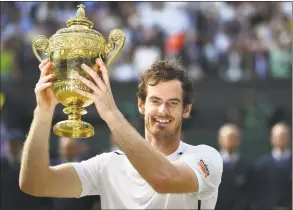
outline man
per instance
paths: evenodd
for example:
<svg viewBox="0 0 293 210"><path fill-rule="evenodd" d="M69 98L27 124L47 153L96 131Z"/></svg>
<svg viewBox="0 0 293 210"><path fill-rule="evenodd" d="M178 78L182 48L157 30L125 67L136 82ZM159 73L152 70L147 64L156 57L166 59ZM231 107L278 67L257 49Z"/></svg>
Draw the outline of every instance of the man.
<svg viewBox="0 0 293 210"><path fill-rule="evenodd" d="M191 99L193 92L192 83L183 69L166 61L158 61L151 68L143 74L138 89L138 104L139 112L144 116L145 124L145 139L128 123L116 106L111 91L108 72L102 60L96 59L102 73L101 77L89 67L84 64L81 66L94 81L90 81L79 75L75 77L91 88L93 93L85 92L81 90L74 90L78 93L92 99L100 116L107 124L116 143L123 152L119 151L101 154L80 163L72 163L62 164L55 167L49 167L48 142L53 113L57 101L52 92L52 80L54 76L49 73L52 67L51 63L45 61L40 64L41 75L35 90L37 103L31 128L26 143L24 147L20 177L20 187L24 192L37 196L66 197L81 197L89 195L101 195L102 209L182 209L213 209L216 203L218 190L221 179L223 164L221 157L217 150L205 145L194 146L188 145L180 141L182 120L188 118L192 106ZM33 176L36 172L37 176Z"/></svg>
<svg viewBox="0 0 293 210"><path fill-rule="evenodd" d="M288 125L284 123L278 123L272 127L271 134L271 141L272 149L271 153L265 155L260 158L257 162L255 166L254 176L253 183L254 188L253 199L254 197L252 208L255 209L292 209L292 158L289 141L290 141L290 129Z"/></svg>
<svg viewBox="0 0 293 210"><path fill-rule="evenodd" d="M231 209L248 209L248 197L249 193L248 182L248 176L249 168L241 156L238 150L240 145L240 131L236 125L232 124L226 124L220 127L218 140L219 138L220 153L222 157L224 164L221 186L219 188L219 195L216 207L216 209L224 209L222 210Z"/></svg>
<svg viewBox="0 0 293 210"><path fill-rule="evenodd" d="M58 160L54 161L53 162L54 165L65 163L81 161L83 159L82 155L87 152L87 146L84 141L82 142L78 141L78 140L65 137L60 137L59 140L59 154L60 158ZM87 196L89 197L84 197L80 199L74 198L58 198L52 199L52 208L50 209L57 210L92 210L95 202L100 203L99 198L99 196Z"/></svg>

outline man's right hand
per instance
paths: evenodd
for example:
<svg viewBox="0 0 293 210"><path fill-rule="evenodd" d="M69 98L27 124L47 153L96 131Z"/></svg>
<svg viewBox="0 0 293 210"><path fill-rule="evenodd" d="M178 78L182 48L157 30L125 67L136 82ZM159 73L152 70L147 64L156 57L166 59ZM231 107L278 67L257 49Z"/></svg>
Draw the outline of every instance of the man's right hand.
<svg viewBox="0 0 293 210"><path fill-rule="evenodd" d="M43 111L53 111L58 102L53 92L52 85L53 87L53 80L55 77L55 75L51 73L51 71L53 67L53 63L49 62L49 58L42 61L42 62L39 66L40 71L41 71L40 75L40 79L36 85L35 90L37 105L38 108Z"/></svg>

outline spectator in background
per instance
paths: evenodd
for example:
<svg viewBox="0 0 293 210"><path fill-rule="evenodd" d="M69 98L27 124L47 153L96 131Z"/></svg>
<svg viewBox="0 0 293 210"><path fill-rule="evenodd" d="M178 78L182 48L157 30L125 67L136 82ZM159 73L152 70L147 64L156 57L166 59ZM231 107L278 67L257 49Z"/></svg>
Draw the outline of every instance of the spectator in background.
<svg viewBox="0 0 293 210"><path fill-rule="evenodd" d="M190 20L186 10L181 7L177 7L176 4L170 4L166 2L144 2L139 4L140 22L143 28L151 28L157 25L161 29L166 36L179 34L184 33L187 29L191 27L191 20ZM170 17L172 17L172 21L170 21Z"/></svg>
<svg viewBox="0 0 293 210"><path fill-rule="evenodd" d="M288 33L283 32L280 36L278 41L278 45L275 49L271 49L269 52L270 62L271 76L275 79L287 79L291 77L292 71L292 44L292 40L290 40L290 35L286 34Z"/></svg>
<svg viewBox="0 0 293 210"><path fill-rule="evenodd" d="M86 144L84 141L80 141L76 139L73 139L65 137L60 137L59 140L59 154L60 158L57 160L52 162L53 165L58 165L64 163L74 162L78 162L84 160L84 156L87 152L88 149ZM52 205L51 209L54 210L92 210L94 205L99 205L100 207L100 201L99 196L88 196L90 197L79 198L81 199L73 198L52 198Z"/></svg>
<svg viewBox="0 0 293 210"><path fill-rule="evenodd" d="M269 66L268 64L269 62L267 54L265 51L261 51L263 52L256 52L255 55L254 60L255 58L255 63L254 61L255 67L254 65L255 72L257 75L259 79L266 79L268 76L269 70Z"/></svg>
<svg viewBox="0 0 293 210"><path fill-rule="evenodd" d="M153 34L153 29L145 28L142 33L142 42L136 48L134 52L133 59L134 68L135 68L139 75L139 76L150 67L151 63L153 63L157 60L161 58L162 54L162 50L152 42L156 39L154 32Z"/></svg>
<svg viewBox="0 0 293 210"><path fill-rule="evenodd" d="M137 81L138 79L138 74L136 70L134 68L132 61L132 55L130 51L129 53L125 53L121 56L120 60L120 64L115 66L113 69L113 71L110 71L111 75L111 76L115 81L122 82L130 82Z"/></svg>
<svg viewBox="0 0 293 210"><path fill-rule="evenodd" d="M222 157L224 165L223 169L222 182L219 188L219 192L217 204L215 209L219 210L248 209L248 197L249 193L248 176L249 168L248 164L244 161L239 152L240 142L241 135L238 127L232 124L224 124L220 129L218 135L218 140L220 148L220 153Z"/></svg>
<svg viewBox="0 0 293 210"><path fill-rule="evenodd" d="M5 4L1 2L1 45L5 42L11 37L12 37L16 34L17 34L21 33L20 20L20 12L18 8L16 7L15 3L10 2ZM2 19L3 17L3 21Z"/></svg>
<svg viewBox="0 0 293 210"><path fill-rule="evenodd" d="M187 69L189 72L189 74L192 78L197 80L202 78L204 76L202 66L201 60L202 60L201 48L199 40L199 32L194 29L191 29L186 32L184 39L185 38L184 42L179 54L179 58L181 56L183 65L187 67Z"/></svg>
<svg viewBox="0 0 293 210"><path fill-rule="evenodd" d="M226 55L222 56L221 60L226 60L224 59L228 58L228 68L225 77L227 81L233 82L237 82L243 79L243 70L241 67L241 63L242 59L241 55L238 51L234 50L231 50L230 54L227 57Z"/></svg>
<svg viewBox="0 0 293 210"><path fill-rule="evenodd" d="M1 48L1 53L0 57L1 61L0 63L1 79L2 82L10 82L12 79L17 80L21 79L21 72L19 68L16 54L18 50L17 43L18 45L19 40L16 36L12 36L8 38L7 39L7 40L3 42L3 46Z"/></svg>
<svg viewBox="0 0 293 210"><path fill-rule="evenodd" d="M277 123L271 130L271 141L272 149L271 153L265 155L260 158L257 162L255 166L253 178L253 196L252 209L291 209L292 207L292 159L291 161L292 155L290 149L290 129L287 124L283 123Z"/></svg>
<svg viewBox="0 0 293 210"><path fill-rule="evenodd" d="M207 37L204 42L203 49L203 68L205 72L205 76L206 75L210 77L213 76L217 76L218 72L216 71L218 70L217 67L219 66L220 58L219 52L214 44L212 39L211 37Z"/></svg>

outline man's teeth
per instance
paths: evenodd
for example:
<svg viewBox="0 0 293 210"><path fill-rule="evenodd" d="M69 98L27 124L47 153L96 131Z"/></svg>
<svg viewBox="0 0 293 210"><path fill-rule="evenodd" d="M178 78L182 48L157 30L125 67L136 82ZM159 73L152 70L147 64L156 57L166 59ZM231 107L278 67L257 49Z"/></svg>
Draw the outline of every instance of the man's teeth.
<svg viewBox="0 0 293 210"><path fill-rule="evenodd" d="M157 122L164 123L169 123L171 121L169 120L163 120L157 119Z"/></svg>

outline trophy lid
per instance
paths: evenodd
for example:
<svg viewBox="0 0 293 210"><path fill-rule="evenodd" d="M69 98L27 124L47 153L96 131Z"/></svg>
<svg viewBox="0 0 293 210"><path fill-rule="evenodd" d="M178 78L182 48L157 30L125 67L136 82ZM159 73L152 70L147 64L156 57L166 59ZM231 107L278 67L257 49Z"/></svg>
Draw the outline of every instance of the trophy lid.
<svg viewBox="0 0 293 210"><path fill-rule="evenodd" d="M85 9L84 11L85 6L83 4L79 4L81 5L78 5L79 9L77 11L76 16L69 19L66 23L67 26L69 27L73 25L79 25L86 26L90 28L93 28L94 27L94 23L92 21L85 17Z"/></svg>

